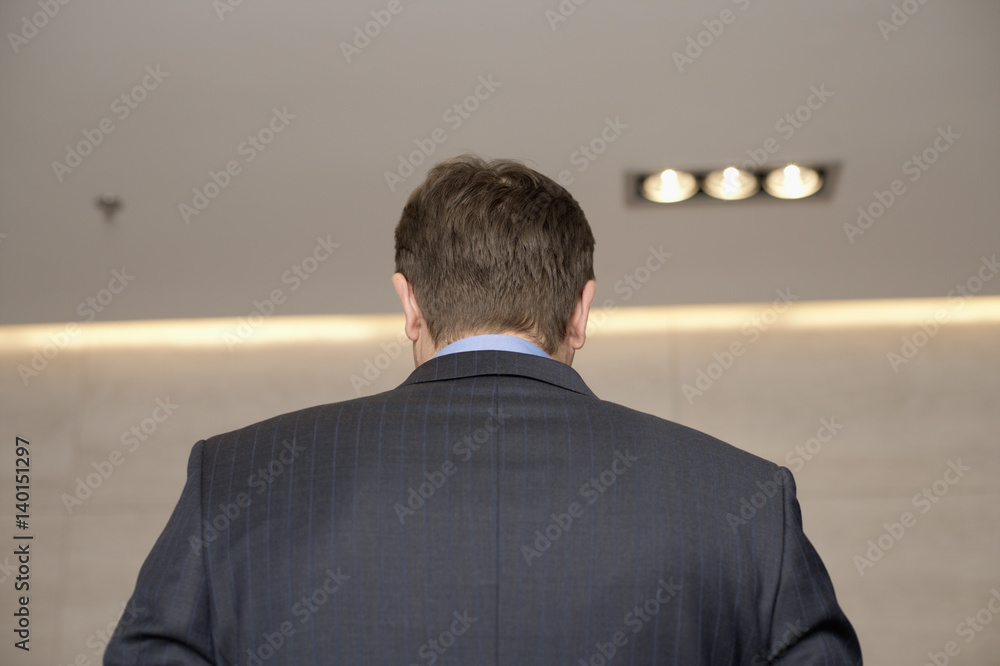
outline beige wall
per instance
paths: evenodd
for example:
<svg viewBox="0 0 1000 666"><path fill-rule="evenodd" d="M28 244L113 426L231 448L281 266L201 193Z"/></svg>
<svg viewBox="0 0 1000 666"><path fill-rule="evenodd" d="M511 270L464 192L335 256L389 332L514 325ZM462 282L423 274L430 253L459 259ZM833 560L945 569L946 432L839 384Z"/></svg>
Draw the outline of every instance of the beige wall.
<svg viewBox="0 0 1000 666"><path fill-rule="evenodd" d="M592 336L574 364L598 396L687 424L789 467L796 473L806 531L827 563L842 604L858 630L868 664L921 664L953 640L960 651L950 664L995 664L1000 650L1000 619L971 634L957 625L985 608L1000 580L1000 299L981 298L961 304L934 301L852 304L795 304L780 313L768 305L644 310L596 312ZM142 561L165 522L183 484L187 454L195 441L284 411L392 388L413 369L408 345L390 360L400 321L393 317L268 321L229 351L223 335L236 334L235 321L92 326L75 335L26 386L17 368L62 327L0 328L0 480L0 511L6 543L12 544L14 437L28 438L32 452L31 543L31 653L15 651L9 628L16 598L13 577L0 568L0 614L4 619L0 664L99 663L101 632L116 621ZM68 510L62 498L117 449L123 451L120 463L81 504ZM910 361L894 369L887 358L937 310L944 321ZM866 556L870 540L889 542L882 524L898 522L905 511L913 514L911 525L881 558L859 573L857 556ZM133 452L120 441L123 433L152 416L159 400L179 405ZM362 378L367 360L384 366L368 385L356 388L351 377ZM702 394L685 393L684 385L696 386L699 369L717 376ZM734 345L740 353L727 368L709 366ZM933 504L913 497L936 483L942 494ZM11 545L0 548L0 566L13 561ZM967 469L960 478L945 471L960 460ZM812 446L811 459L796 458L795 447Z"/></svg>

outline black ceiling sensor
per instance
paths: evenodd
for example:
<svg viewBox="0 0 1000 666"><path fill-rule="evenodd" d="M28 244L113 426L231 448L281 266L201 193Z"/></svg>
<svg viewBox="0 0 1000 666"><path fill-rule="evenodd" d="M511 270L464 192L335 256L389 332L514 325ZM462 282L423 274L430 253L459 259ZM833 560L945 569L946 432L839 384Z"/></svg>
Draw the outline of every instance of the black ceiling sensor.
<svg viewBox="0 0 1000 666"><path fill-rule="evenodd" d="M121 199L115 194L109 192L101 195L96 201L96 206L103 212L106 222L113 222L116 215L123 205Z"/></svg>

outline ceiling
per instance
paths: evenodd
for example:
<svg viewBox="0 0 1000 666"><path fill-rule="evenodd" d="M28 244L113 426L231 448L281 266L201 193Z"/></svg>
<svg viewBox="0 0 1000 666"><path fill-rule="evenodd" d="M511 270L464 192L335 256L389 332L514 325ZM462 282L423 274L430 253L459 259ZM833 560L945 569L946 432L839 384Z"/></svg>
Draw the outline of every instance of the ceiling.
<svg viewBox="0 0 1000 666"><path fill-rule="evenodd" d="M0 5L0 100L0 324L229 316L395 312L399 306L391 286L393 229L407 195L434 161L464 152L519 159L555 178L564 170L596 233L597 303L649 305L772 301L787 290L802 300L940 297L966 282L981 294L1000 294L1000 279L968 282L1000 248L996 178L1000 139L1000 3L989 1L670 2L624 1L382 2L88 0L60 5L52 17L38 15L42 2L3 1ZM670 165L697 169L743 161L766 145L777 149L767 162L838 163L840 172L831 197L810 201L633 206L628 203L624 173ZM421 145L432 155L391 189L384 174ZM104 192L114 192L125 204L111 223L93 203ZM608 126L606 148L592 161L578 153ZM881 216L847 234L861 207L877 211L893 197ZM380 18L384 24L354 52L344 46ZM194 191L212 183L212 171L220 186L211 200L196 201ZM67 163L67 145L90 153ZM927 152L926 171L907 161ZM207 204L196 216L180 207ZM451 108L464 101L465 118Z"/></svg>

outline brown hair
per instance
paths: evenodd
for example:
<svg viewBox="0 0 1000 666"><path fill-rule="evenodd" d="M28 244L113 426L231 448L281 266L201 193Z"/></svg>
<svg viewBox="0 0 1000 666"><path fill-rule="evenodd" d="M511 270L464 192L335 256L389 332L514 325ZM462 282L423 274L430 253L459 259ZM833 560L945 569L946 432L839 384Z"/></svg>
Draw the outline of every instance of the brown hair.
<svg viewBox="0 0 1000 666"><path fill-rule="evenodd" d="M463 155L433 166L424 182L411 193L395 231L395 270L405 276L412 286L433 342L441 347L471 334L517 332L531 339L546 352L552 354L564 338L573 308L587 281L594 278L593 265L594 236L578 203L560 184L514 160L496 160L488 162L474 155Z"/></svg>

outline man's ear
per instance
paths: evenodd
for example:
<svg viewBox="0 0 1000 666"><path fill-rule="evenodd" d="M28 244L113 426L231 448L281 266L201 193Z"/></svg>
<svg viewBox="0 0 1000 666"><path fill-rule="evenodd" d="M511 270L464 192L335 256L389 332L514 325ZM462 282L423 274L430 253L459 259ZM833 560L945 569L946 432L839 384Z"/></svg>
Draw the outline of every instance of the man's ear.
<svg viewBox="0 0 1000 666"><path fill-rule="evenodd" d="M405 331L408 338L415 343L420 337L424 323L423 318L412 287L403 274L397 272L392 277L393 285L401 302L405 317Z"/></svg>
<svg viewBox="0 0 1000 666"><path fill-rule="evenodd" d="M576 302L567 327L567 333L564 343L574 350L583 348L586 338L586 329L591 305L593 301L596 289L596 281L588 280Z"/></svg>

